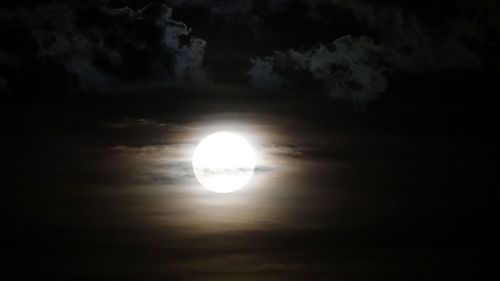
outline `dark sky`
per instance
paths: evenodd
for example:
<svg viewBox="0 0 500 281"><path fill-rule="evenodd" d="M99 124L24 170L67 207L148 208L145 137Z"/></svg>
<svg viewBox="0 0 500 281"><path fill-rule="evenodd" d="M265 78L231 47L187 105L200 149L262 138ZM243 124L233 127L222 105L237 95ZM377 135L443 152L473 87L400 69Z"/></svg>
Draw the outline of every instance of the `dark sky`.
<svg viewBox="0 0 500 281"><path fill-rule="evenodd" d="M6 1L0 3L0 105L2 158L1 170L5 220L2 228L8 280L56 279L61 280L480 280L497 267L492 257L496 243L496 168L497 156L496 117L499 69L500 4L491 0L464 1L266 0L132 1L118 0L64 1ZM193 147L205 136L218 131L231 131L243 135L257 151L257 168L251 182L241 190L225 195L210 193L198 184L191 168Z"/></svg>

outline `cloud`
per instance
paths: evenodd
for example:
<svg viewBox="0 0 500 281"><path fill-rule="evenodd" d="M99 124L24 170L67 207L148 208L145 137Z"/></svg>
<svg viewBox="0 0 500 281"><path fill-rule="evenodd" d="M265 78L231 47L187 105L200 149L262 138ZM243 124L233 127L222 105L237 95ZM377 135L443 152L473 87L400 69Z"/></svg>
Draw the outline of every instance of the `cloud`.
<svg viewBox="0 0 500 281"><path fill-rule="evenodd" d="M189 0L174 0L169 3L175 7L182 6L194 6L203 7L207 9L211 14L216 15L246 14L251 12L254 7L253 1L249 0L236 0L238 1L230 0L199 0L193 1Z"/></svg>
<svg viewBox="0 0 500 281"><path fill-rule="evenodd" d="M404 73L415 74L431 71L436 72L454 70L472 70L480 68L486 64L494 65L500 60L488 46L494 44L486 43L489 33L500 34L500 28L494 24L491 14L484 10L485 3L490 3L488 7L492 6L491 1L485 0L476 5L465 1L458 1L448 8L458 10L451 15L440 11L434 11L436 18L431 18L420 10L419 6L397 3L383 3L375 4L360 0L351 1L339 0L301 0L303 14L314 15L301 20L303 28L313 34L317 31L306 21L315 21L323 26L338 32L338 22L327 13L322 12L322 8L351 13L354 21L346 24L356 30L358 24L360 28L355 34L370 34L358 36L342 36L331 43L326 43L323 38L318 38L319 43L314 43L308 47L295 47L291 49L280 47L272 51L271 55L264 55L251 59L252 64L248 73L250 83L257 89L274 90L281 88L297 89L310 92L323 92L332 97L350 101L360 109L379 97L386 90L392 78ZM269 1L272 13L287 13L285 8L292 2L286 1ZM486 19L474 20L484 14ZM351 30L346 30L345 34L350 34Z"/></svg>
<svg viewBox="0 0 500 281"><path fill-rule="evenodd" d="M459 10L452 13L441 11L442 7L429 4L433 9L430 16L435 18L429 18L429 10L420 11L418 5L412 5L397 3L373 3L362 0L349 1L345 0L310 0L304 1L312 10L319 9L320 4L329 3L334 5L339 9L350 11L360 23L367 28L366 32L377 38L392 54L392 63L408 71L440 70L454 68L479 68L483 62L480 54L474 47L487 37L485 32L490 24L486 20L481 23L475 20L474 12L483 14L485 13L476 11L484 9L486 3L491 1L487 0L474 2L466 1L456 1L447 6L446 10Z"/></svg>
<svg viewBox="0 0 500 281"><path fill-rule="evenodd" d="M119 156L122 163L134 163L133 167L127 167L123 169L121 174L129 176L129 180L153 183L183 183L192 181L194 177L191 154L195 147L193 144L185 143L168 144L137 146L118 145L109 147L109 150ZM207 175L212 175L220 173L231 174L246 174L248 171L242 167L237 169L228 169L221 171L214 169L206 169L201 171ZM256 175L266 173L271 171L275 168L268 163L255 166L254 172Z"/></svg>
<svg viewBox="0 0 500 281"><path fill-rule="evenodd" d="M285 80L274 72L274 57L265 57L263 58L256 58L251 60L253 67L249 70L248 74L250 77L250 81L253 86L259 89L272 90L279 89L285 81Z"/></svg>
<svg viewBox="0 0 500 281"><path fill-rule="evenodd" d="M252 85L260 89L307 88L316 91L321 90L333 97L344 99L362 106L377 98L389 83L392 74L402 72L439 71L453 69L472 69L500 61L495 44L486 40L488 34L499 34L495 13L483 9L490 6L494 12L499 10L490 0L471 1L455 1L450 8L458 12L427 15L415 7L424 5L386 1L376 4L361 0L271 0L259 3L247 0L226 0L168 1L170 6L160 3L149 4L141 8L123 6L129 1L115 1L97 0L76 4L56 0L46 4L26 6L16 5L10 8L0 9L0 29L6 38L0 51L0 74L14 91L22 92L26 84L49 93L55 85L77 92L114 92L138 90L145 86L155 87L187 80L204 81L208 79L204 63L214 81L231 82L227 79L243 82L246 71ZM342 44L351 33L352 48L337 51L335 45ZM188 25L176 19L176 11L180 11L180 16L194 25L198 33L194 35ZM373 56L374 47L385 49L383 54ZM215 41L211 48L207 48L207 42L199 37ZM370 41L369 46L359 46L363 40ZM231 56L231 66L228 65L227 56ZM438 4L429 10L441 9ZM320 57L326 61L318 65ZM370 60L382 60L384 64ZM252 58L250 67L247 61Z"/></svg>
<svg viewBox="0 0 500 281"><path fill-rule="evenodd" d="M168 84L183 80L204 80L206 76L202 67L206 42L201 39L191 36L191 30L185 23L172 19L172 9L162 3L154 3L137 10L127 7L119 8L91 5L69 6L61 2L50 4L40 5L29 8L20 7L1 11L0 18L12 26L11 33L21 33L21 38L33 42L35 48L30 48L25 44L19 50L6 50L19 56L37 63L49 62L61 66L66 70L70 80L77 80L73 85L75 91L88 91L109 92L118 91L133 86L149 84ZM13 47L17 42L11 42Z"/></svg>
<svg viewBox="0 0 500 281"><path fill-rule="evenodd" d="M416 14L402 9L398 7L389 7L377 8L374 6L361 2L351 7L359 20L371 27L381 36L383 41L388 47L393 49L395 63L400 65L406 69L417 70L461 68L477 67L481 65L481 59L477 53L464 43L470 35L465 33L466 28L454 28L462 19L445 19L443 24L430 26L426 21ZM471 21L465 25L472 25Z"/></svg>
<svg viewBox="0 0 500 281"><path fill-rule="evenodd" d="M385 69L381 60L384 50L370 39L363 37L353 39L351 36L344 36L327 45L322 44L303 52L293 50L283 51L275 51L272 57L254 59L252 69L249 74L253 85L260 88L266 88L276 87L282 84L294 87L302 87L293 78L301 74L305 74L321 85L323 91L332 97L350 101L360 106L364 106L370 101L376 98L386 87Z"/></svg>
<svg viewBox="0 0 500 281"><path fill-rule="evenodd" d="M239 14L244 14L249 13L253 10L253 5L252 1L246 0L235 1L229 0L230 1L225 0L227 1L216 1L219 3L213 3L212 2L210 11L214 14L218 15Z"/></svg>

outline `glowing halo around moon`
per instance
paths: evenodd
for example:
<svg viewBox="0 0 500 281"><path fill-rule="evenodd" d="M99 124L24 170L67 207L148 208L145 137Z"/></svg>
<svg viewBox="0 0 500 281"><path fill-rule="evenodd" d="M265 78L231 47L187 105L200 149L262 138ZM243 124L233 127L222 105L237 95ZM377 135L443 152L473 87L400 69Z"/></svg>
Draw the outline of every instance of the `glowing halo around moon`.
<svg viewBox="0 0 500 281"><path fill-rule="evenodd" d="M237 190L243 187L249 182L253 175L255 167L255 155L254 150L248 142L242 137L236 134L228 132L218 132L208 136L201 141L194 151L192 161L194 173L198 181L208 190L218 193L229 193Z"/></svg>

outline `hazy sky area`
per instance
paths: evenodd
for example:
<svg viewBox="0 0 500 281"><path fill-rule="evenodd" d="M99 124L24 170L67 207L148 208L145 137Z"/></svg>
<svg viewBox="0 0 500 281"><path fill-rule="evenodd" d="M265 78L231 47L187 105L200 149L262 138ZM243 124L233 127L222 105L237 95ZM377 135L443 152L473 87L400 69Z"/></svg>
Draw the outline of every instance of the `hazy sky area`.
<svg viewBox="0 0 500 281"><path fill-rule="evenodd" d="M232 280L330 280L341 281L402 280L480 280L497 267L490 256L494 249L497 197L491 192L496 186L495 167L498 151L495 116L498 69L499 5L496 1L363 1L326 0L144 1L109 0L75 1L26 1L4 1L0 6L0 105L2 158L0 167L6 220L3 225L8 280ZM231 131L244 137L256 151L256 167L250 183L231 194L217 194L204 189L196 179L191 163L194 149L205 136L221 131Z"/></svg>

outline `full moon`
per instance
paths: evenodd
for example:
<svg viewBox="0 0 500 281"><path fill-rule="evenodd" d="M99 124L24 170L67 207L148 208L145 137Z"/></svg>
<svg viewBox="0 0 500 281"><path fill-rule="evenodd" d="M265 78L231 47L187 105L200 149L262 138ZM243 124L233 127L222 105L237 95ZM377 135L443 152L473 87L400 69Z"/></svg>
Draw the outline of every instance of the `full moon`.
<svg viewBox="0 0 500 281"><path fill-rule="evenodd" d="M229 193L238 190L248 183L252 177L255 167L255 156L254 151L250 144L242 137L236 134L228 132L219 132L208 136L201 141L194 151L192 162L195 175L198 181L208 190L219 193Z"/></svg>

